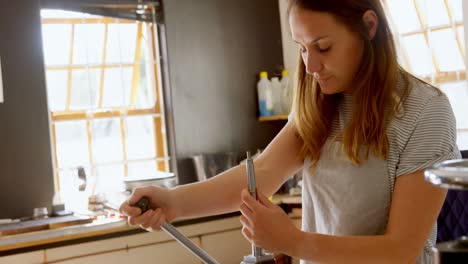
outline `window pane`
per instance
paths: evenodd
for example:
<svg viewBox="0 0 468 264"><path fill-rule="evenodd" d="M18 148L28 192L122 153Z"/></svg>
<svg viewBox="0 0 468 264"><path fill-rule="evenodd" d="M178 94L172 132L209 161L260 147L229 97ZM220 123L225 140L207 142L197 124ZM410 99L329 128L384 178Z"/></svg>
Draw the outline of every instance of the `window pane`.
<svg viewBox="0 0 468 264"><path fill-rule="evenodd" d="M61 202L65 204L67 210L71 210L74 212L87 213L88 205L88 198L92 190L92 186L90 186L90 170L88 167L84 167L87 178L87 185L85 191L79 191L79 187L82 182L78 177L78 173L76 168L68 169L60 169L59 174Z"/></svg>
<svg viewBox="0 0 468 264"><path fill-rule="evenodd" d="M409 62L411 66L412 72L417 75L427 75L435 73L434 66L432 60L431 53L427 45L424 36L421 34L415 35L402 38L402 42L406 50L406 54L408 55Z"/></svg>
<svg viewBox="0 0 468 264"><path fill-rule="evenodd" d="M464 26L459 26L458 28L457 26L457 31L459 39L462 44L462 46L464 50L466 49L465 46L465 41Z"/></svg>
<svg viewBox="0 0 468 264"><path fill-rule="evenodd" d="M44 58L46 65L66 65L69 63L71 42L71 25L65 24L43 24L42 27L43 42Z"/></svg>
<svg viewBox="0 0 468 264"><path fill-rule="evenodd" d="M131 93L131 88L133 68L127 67L123 68L108 68L105 70L104 77L103 108L112 107L117 107L128 106L129 104Z"/></svg>
<svg viewBox="0 0 468 264"><path fill-rule="evenodd" d="M115 165L101 166L97 166L96 171L96 176L95 181L96 186L95 193L118 192L120 192L125 189L123 184L124 176L124 166L120 164Z"/></svg>
<svg viewBox="0 0 468 264"><path fill-rule="evenodd" d="M141 46L142 56L140 60L139 74L139 78L137 94L136 101L134 102L137 109L147 109L155 107L156 99L155 90L157 85L156 83L156 75L157 67L152 49L148 39L147 32L148 28L145 24L142 31L143 39L140 44Z"/></svg>
<svg viewBox="0 0 468 264"><path fill-rule="evenodd" d="M108 37L107 48L106 63L133 63L135 54L136 43L137 24L108 24Z"/></svg>
<svg viewBox="0 0 468 264"><path fill-rule="evenodd" d="M136 117L130 117L126 118L127 134L127 157L129 160L136 159L152 158L155 157L155 142L154 131L153 118L149 116L138 116Z"/></svg>
<svg viewBox="0 0 468 264"><path fill-rule="evenodd" d="M455 114L457 126L458 129L468 129L468 115L466 115L466 105L468 101L468 89L466 81L459 81L461 82L444 83L440 84L440 88L448 97L451 104L453 110Z"/></svg>
<svg viewBox="0 0 468 264"><path fill-rule="evenodd" d="M154 74L155 68L154 64L151 61L146 63L140 64L139 71L139 77L137 95L135 99L135 105L137 109L148 109L154 107L155 103L155 78Z"/></svg>
<svg viewBox="0 0 468 264"><path fill-rule="evenodd" d="M111 119L97 119L92 121L92 136L93 156L95 163L100 163L116 161L123 161L123 153L121 131L120 122L118 118L113 118Z"/></svg>
<svg viewBox="0 0 468 264"><path fill-rule="evenodd" d="M448 15L448 11L444 3L444 0L418 0L418 3L425 22L429 27L435 26L446 25L450 24L450 20ZM407 2L412 2L411 0Z"/></svg>
<svg viewBox="0 0 468 264"><path fill-rule="evenodd" d="M74 45L73 58L73 64L102 64L103 49L104 41L104 24L76 24L75 27Z"/></svg>
<svg viewBox="0 0 468 264"><path fill-rule="evenodd" d="M462 4L462 0L449 0L449 3L450 5L453 18L454 19L458 22L462 22L463 20L463 13Z"/></svg>
<svg viewBox="0 0 468 264"><path fill-rule="evenodd" d="M64 122L57 122L55 125L56 141L58 164L59 168L67 168L72 167L85 166L89 165L88 139L87 135L86 122L84 121L68 121Z"/></svg>
<svg viewBox="0 0 468 264"><path fill-rule="evenodd" d="M157 171L156 162L157 161L146 161L142 162L129 162L128 166L129 172L129 177L132 178L139 178L154 177L158 177L163 178L165 175Z"/></svg>
<svg viewBox="0 0 468 264"><path fill-rule="evenodd" d="M70 109L75 110L84 110L88 109L97 108L99 93L100 69L87 69L85 70L73 70L72 73L71 101Z"/></svg>
<svg viewBox="0 0 468 264"><path fill-rule="evenodd" d="M464 63L461 55L459 49L458 45L456 41L456 33L451 28L446 30L439 30L430 32L429 36L431 43L431 45L434 50L440 70L443 71L453 71L460 70L464 69Z"/></svg>
<svg viewBox="0 0 468 264"><path fill-rule="evenodd" d="M47 86L48 104L50 111L61 111L65 110L66 105L67 89L67 84L68 70L47 70L46 73Z"/></svg>
<svg viewBox="0 0 468 264"><path fill-rule="evenodd" d="M405 33L413 31L421 30L421 27L413 1L403 0L386 0L391 13L391 15L399 33Z"/></svg>

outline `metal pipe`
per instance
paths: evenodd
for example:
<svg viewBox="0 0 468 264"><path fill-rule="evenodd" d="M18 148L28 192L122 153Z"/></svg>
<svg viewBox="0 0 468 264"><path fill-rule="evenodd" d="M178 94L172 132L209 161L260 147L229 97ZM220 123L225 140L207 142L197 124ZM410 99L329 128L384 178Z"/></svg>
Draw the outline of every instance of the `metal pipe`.
<svg viewBox="0 0 468 264"><path fill-rule="evenodd" d="M161 227L161 228L182 245L196 256L202 261L206 264L220 264L209 255L203 250L181 233L172 225L170 223L164 222ZM150 201L148 197L142 197L134 206L140 208L142 214L151 208Z"/></svg>
<svg viewBox="0 0 468 264"><path fill-rule="evenodd" d="M181 233L172 225L166 222L165 221L161 227L164 231L165 231L172 237L201 260L202 261L207 264L218 264L218 262L195 244L185 236Z"/></svg>
<svg viewBox="0 0 468 264"><path fill-rule="evenodd" d="M258 201L257 192L256 181L254 165L250 152L248 150L247 155L246 166L248 181L248 188L249 192L254 199ZM255 257L259 257L264 255L263 249L252 244L252 255Z"/></svg>

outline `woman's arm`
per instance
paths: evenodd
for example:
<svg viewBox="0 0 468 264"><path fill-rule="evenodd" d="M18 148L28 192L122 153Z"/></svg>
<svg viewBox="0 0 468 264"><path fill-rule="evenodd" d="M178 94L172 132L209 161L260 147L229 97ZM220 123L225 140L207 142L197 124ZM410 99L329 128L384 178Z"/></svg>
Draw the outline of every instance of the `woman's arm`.
<svg viewBox="0 0 468 264"><path fill-rule="evenodd" d="M176 188L171 192L176 210L176 218L196 217L226 213L239 210L239 206L241 202L240 196L242 189L247 187L247 179L245 166L239 165L217 176L202 182L185 185ZM268 146L260 156L254 161L258 190L270 196L275 193L286 180L297 172L302 166L304 162L297 158L302 142L296 132L293 121L290 121L280 132Z"/></svg>
<svg viewBox="0 0 468 264"><path fill-rule="evenodd" d="M446 195L446 190L431 185L424 180L422 171L398 177L395 186L386 234L378 236L358 236L340 237L308 233L298 231L295 235L298 240L285 252L299 258L321 263L415 263L422 251L442 206Z"/></svg>

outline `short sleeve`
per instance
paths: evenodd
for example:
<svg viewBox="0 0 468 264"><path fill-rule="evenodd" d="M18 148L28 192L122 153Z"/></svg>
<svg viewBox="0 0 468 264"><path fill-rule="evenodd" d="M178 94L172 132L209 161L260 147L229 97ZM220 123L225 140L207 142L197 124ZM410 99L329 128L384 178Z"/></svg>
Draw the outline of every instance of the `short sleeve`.
<svg viewBox="0 0 468 264"><path fill-rule="evenodd" d="M451 107L447 97L443 94L434 96L427 101L423 107L415 122L414 128L409 137L402 152L400 153L396 173L396 177L418 171L445 160L458 159L462 157L456 143L456 121Z"/></svg>

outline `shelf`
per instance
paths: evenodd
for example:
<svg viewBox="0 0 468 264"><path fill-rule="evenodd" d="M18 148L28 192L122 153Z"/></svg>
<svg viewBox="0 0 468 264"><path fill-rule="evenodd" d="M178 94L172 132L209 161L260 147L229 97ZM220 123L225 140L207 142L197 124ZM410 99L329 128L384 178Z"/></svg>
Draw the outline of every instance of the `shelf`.
<svg viewBox="0 0 468 264"><path fill-rule="evenodd" d="M275 115L273 116L259 117L259 121L263 122L268 121L286 120L288 120L288 115Z"/></svg>

